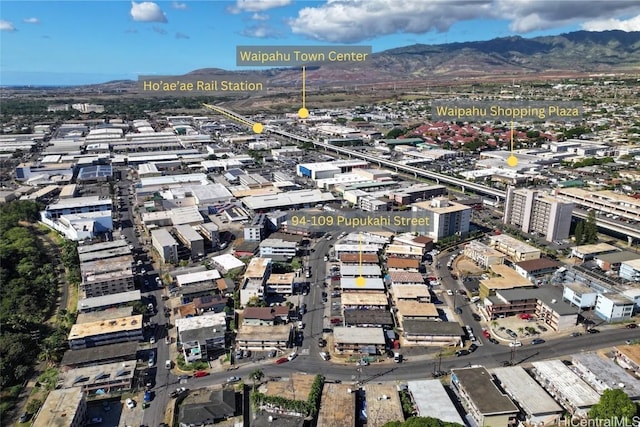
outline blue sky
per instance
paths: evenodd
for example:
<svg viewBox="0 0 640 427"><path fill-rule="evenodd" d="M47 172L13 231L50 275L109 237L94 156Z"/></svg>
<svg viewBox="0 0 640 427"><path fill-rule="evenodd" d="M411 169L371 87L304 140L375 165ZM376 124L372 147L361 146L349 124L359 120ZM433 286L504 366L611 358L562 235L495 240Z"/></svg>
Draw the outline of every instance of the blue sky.
<svg viewBox="0 0 640 427"><path fill-rule="evenodd" d="M197 69L210 67L235 69L235 45L371 45L374 52L417 43L436 44L451 42L483 40L512 35L531 37L585 29L595 31L614 29L640 32L640 2L633 0L590 1L580 0L330 0L315 1L295 0L234 0L133 2L129 1L55 1L3 0L0 4L0 85L59 85L96 83L117 79L136 79L139 74L181 74Z"/></svg>

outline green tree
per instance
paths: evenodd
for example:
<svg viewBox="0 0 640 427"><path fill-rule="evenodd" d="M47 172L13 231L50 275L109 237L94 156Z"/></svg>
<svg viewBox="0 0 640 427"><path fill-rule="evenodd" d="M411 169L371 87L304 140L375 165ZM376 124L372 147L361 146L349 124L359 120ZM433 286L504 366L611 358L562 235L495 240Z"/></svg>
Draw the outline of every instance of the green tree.
<svg viewBox="0 0 640 427"><path fill-rule="evenodd" d="M406 129L402 128L394 128L391 130L386 134L386 138L390 139L394 139L405 134L406 133Z"/></svg>
<svg viewBox="0 0 640 427"><path fill-rule="evenodd" d="M576 225L575 231L574 233L575 241L576 245L580 245L583 243L584 239L584 221L580 220L579 220Z"/></svg>
<svg viewBox="0 0 640 427"><path fill-rule="evenodd" d="M584 243L588 244L592 244L598 242L596 218L595 213L596 212L592 211L588 213L588 215L584 227Z"/></svg>
<svg viewBox="0 0 640 427"><path fill-rule="evenodd" d="M260 382L264 377L264 372L260 369L255 369L249 376L249 378L253 381L254 389L256 384L256 383Z"/></svg>
<svg viewBox="0 0 640 427"><path fill-rule="evenodd" d="M638 414L638 407L622 389L607 389L602 394L598 403L590 408L588 415L591 419L607 420L610 421L614 420L618 421L625 420L619 425L630 425L632 418Z"/></svg>
<svg viewBox="0 0 640 427"><path fill-rule="evenodd" d="M33 399L28 402L28 403L26 407L26 411L30 414L34 414L39 410L43 403L41 400L37 399Z"/></svg>

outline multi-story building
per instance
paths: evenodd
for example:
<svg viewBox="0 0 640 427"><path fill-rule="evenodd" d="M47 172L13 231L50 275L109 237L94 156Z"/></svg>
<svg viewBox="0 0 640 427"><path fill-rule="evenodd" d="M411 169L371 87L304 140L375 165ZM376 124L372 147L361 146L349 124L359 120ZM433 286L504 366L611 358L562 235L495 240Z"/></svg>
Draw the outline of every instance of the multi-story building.
<svg viewBox="0 0 640 427"><path fill-rule="evenodd" d="M436 197L447 195L447 187L439 185L416 184L409 187L396 190L391 193L389 197L396 203L402 205L406 205L418 201L426 201Z"/></svg>
<svg viewBox="0 0 640 427"><path fill-rule="evenodd" d="M260 252L260 257L266 257L278 260L290 260L297 255L297 243L293 241L286 241L282 239L272 238L267 238L260 242L259 248Z"/></svg>
<svg viewBox="0 0 640 427"><path fill-rule="evenodd" d="M489 246L508 256L514 262L520 262L535 259L539 259L541 256L541 251L534 247L505 234L496 235L490 236Z"/></svg>
<svg viewBox="0 0 640 427"><path fill-rule="evenodd" d="M245 272L243 282L240 291L240 299L241 305L245 306L251 298L263 299L265 292L265 284L267 279L271 273L271 268L272 260L269 258L252 258Z"/></svg>
<svg viewBox="0 0 640 427"><path fill-rule="evenodd" d="M80 267L82 280L79 286L79 289L84 298L89 298L125 292L135 291L135 286L133 272L133 260L131 254L117 257L101 259L82 263Z"/></svg>
<svg viewBox="0 0 640 427"><path fill-rule="evenodd" d="M451 201L446 198L436 198L429 201L418 202L412 205L412 211L419 215L428 218L428 226L425 234L436 242L444 238L456 235L464 237L468 234L471 214L471 207L455 202Z"/></svg>
<svg viewBox="0 0 640 427"><path fill-rule="evenodd" d="M133 380L136 373L136 359L100 364L94 364L90 366L80 367L63 371L59 382L62 382L62 388L68 389L76 387L80 387L85 392L91 395L97 394L98 390L108 393L132 389L133 385Z"/></svg>
<svg viewBox="0 0 640 427"><path fill-rule="evenodd" d="M268 218L266 214L257 214L250 223L244 226L244 241L254 241L259 242L263 240L266 234Z"/></svg>
<svg viewBox="0 0 640 427"><path fill-rule="evenodd" d="M498 389L492 377L484 367L471 367L473 368L452 369L451 383L462 402L464 407L478 426L509 427L517 425L518 408L508 396Z"/></svg>
<svg viewBox="0 0 640 427"><path fill-rule="evenodd" d="M473 240L464 246L464 255L471 259L483 268L487 269L494 264L502 264L506 255L478 241Z"/></svg>
<svg viewBox="0 0 640 427"><path fill-rule="evenodd" d="M208 357L224 351L225 345L226 315L223 311L218 313L209 313L199 316L176 319L175 323L179 340L182 345L183 354L188 364L198 360L207 360Z"/></svg>
<svg viewBox="0 0 640 427"><path fill-rule="evenodd" d="M624 279L635 282L640 282L640 259L636 259L632 260L626 261L620 264L619 276Z"/></svg>
<svg viewBox="0 0 640 427"><path fill-rule="evenodd" d="M381 212L388 211L390 203L389 200L385 200L368 195L366 196L358 198L358 206L360 210L367 212Z"/></svg>
<svg viewBox="0 0 640 427"><path fill-rule="evenodd" d="M174 229L176 234L178 238L185 246L191 250L191 257L194 258L204 255L205 251L204 246L204 239L192 226L185 224L181 225L176 225Z"/></svg>
<svg viewBox="0 0 640 427"><path fill-rule="evenodd" d="M607 293L602 293L597 296L595 308L595 314L601 318L609 322L619 321L630 318L633 314L634 310L634 301L623 295L618 293L609 292Z"/></svg>
<svg viewBox="0 0 640 427"><path fill-rule="evenodd" d="M277 274L270 274L266 282L266 293L269 294L292 295L293 293L296 274L292 272L293 273Z"/></svg>
<svg viewBox="0 0 640 427"><path fill-rule="evenodd" d="M178 260L178 244L172 235L164 227L156 230L151 231L152 244L160 256L161 260L165 263L176 263Z"/></svg>
<svg viewBox="0 0 640 427"><path fill-rule="evenodd" d="M87 413L87 405L84 391L79 387L52 390L48 395L44 403L38 412L32 426L37 427L81 427L85 425Z"/></svg>
<svg viewBox="0 0 640 427"><path fill-rule="evenodd" d="M131 341L141 341L143 338L143 315L135 315L126 317L77 324L73 325L68 337L69 346L72 350L90 347L106 345L116 343Z"/></svg>
<svg viewBox="0 0 640 427"><path fill-rule="evenodd" d="M524 189L517 189L510 187L507 191L505 204L504 223L519 226L525 233L537 233L543 236L548 241L553 241L565 239L569 236L573 206L572 202L562 201L555 197L540 192L536 190Z"/></svg>

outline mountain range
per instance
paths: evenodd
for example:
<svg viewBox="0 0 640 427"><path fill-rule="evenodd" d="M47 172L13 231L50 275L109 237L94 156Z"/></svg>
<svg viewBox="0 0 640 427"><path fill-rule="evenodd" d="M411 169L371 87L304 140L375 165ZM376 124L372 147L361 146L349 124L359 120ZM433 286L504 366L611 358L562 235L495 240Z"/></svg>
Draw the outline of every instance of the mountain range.
<svg viewBox="0 0 640 427"><path fill-rule="evenodd" d="M637 74L640 69L640 32L609 31L599 32L578 31L559 35L530 38L515 36L482 41L451 43L435 45L417 44L388 50L372 54L370 60L362 63L310 63L306 70L307 84L323 87L351 84L368 84L419 81L448 81L467 78L491 78L545 75L581 75L601 73L624 72ZM264 81L268 88L290 88L300 86L301 78L300 67L292 68L276 68L248 71L229 71L211 68L195 70L182 76L174 76L183 80L210 78L256 79ZM110 82L121 85L126 82Z"/></svg>

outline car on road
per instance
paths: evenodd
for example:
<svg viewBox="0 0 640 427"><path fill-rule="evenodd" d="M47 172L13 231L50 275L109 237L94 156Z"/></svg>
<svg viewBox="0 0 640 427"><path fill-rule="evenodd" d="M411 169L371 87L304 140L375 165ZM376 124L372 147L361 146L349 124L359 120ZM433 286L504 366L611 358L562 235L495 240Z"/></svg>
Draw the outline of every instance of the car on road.
<svg viewBox="0 0 640 427"><path fill-rule="evenodd" d="M475 344L471 344L469 348L470 353L471 352L475 352L477 350L478 346Z"/></svg>
<svg viewBox="0 0 640 427"><path fill-rule="evenodd" d="M470 354L469 350L463 349L455 352L456 357L459 357L464 356Z"/></svg>
<svg viewBox="0 0 640 427"><path fill-rule="evenodd" d="M634 323L630 323L632 324L627 324L625 327L625 328L630 329L634 329L638 327L638 325Z"/></svg>
<svg viewBox="0 0 640 427"><path fill-rule="evenodd" d="M275 364L279 365L288 362L290 359L287 357L283 357L278 359L275 361Z"/></svg>
<svg viewBox="0 0 640 427"><path fill-rule="evenodd" d="M322 348L323 347L326 345L326 342L321 336L318 340L318 346Z"/></svg>
<svg viewBox="0 0 640 427"><path fill-rule="evenodd" d="M287 357L288 360L290 361L294 360L297 356L297 352L294 352L290 353Z"/></svg>
<svg viewBox="0 0 640 427"><path fill-rule="evenodd" d="M226 384L227 382L229 384L238 382L242 379L239 377L235 376L231 376L226 379Z"/></svg>
<svg viewBox="0 0 640 427"><path fill-rule="evenodd" d="M499 341L497 339L493 338L490 338L487 340L493 344L499 344Z"/></svg>
<svg viewBox="0 0 640 427"><path fill-rule="evenodd" d="M544 339L538 338L536 338L531 341L531 344L535 345L538 344L542 344L546 342Z"/></svg>
<svg viewBox="0 0 640 427"><path fill-rule="evenodd" d="M172 364L171 360L166 360L165 363L165 368L170 370L172 368Z"/></svg>
<svg viewBox="0 0 640 427"><path fill-rule="evenodd" d="M483 329L482 331L482 335L486 338L491 338L490 332L486 329Z"/></svg>
<svg viewBox="0 0 640 427"><path fill-rule="evenodd" d="M125 402L127 407L130 409L133 409L135 407L135 403L131 398L127 398Z"/></svg>
<svg viewBox="0 0 640 427"><path fill-rule="evenodd" d="M482 320L481 316L475 313L472 313L472 316L475 321L480 321Z"/></svg>
<svg viewBox="0 0 640 427"><path fill-rule="evenodd" d="M509 346L512 347L521 347L522 345L522 343L521 342L516 340L517 341L513 341L509 343Z"/></svg>
<svg viewBox="0 0 640 427"><path fill-rule="evenodd" d="M320 352L319 354L322 359L326 361L330 359L330 356L328 352Z"/></svg>
<svg viewBox="0 0 640 427"><path fill-rule="evenodd" d="M170 396L171 398L175 398L179 396L183 393L187 391L188 390L184 387L180 387L175 390L176 391L171 392Z"/></svg>
<svg viewBox="0 0 640 427"><path fill-rule="evenodd" d="M183 375L178 376L178 379L181 380L187 380L191 377L190 376L185 374Z"/></svg>
<svg viewBox="0 0 640 427"><path fill-rule="evenodd" d="M633 342L629 339L628 338L625 342L626 345L631 345L632 343Z"/></svg>
<svg viewBox="0 0 640 427"><path fill-rule="evenodd" d="M144 392L143 401L146 402L150 402L152 399L151 391L147 390Z"/></svg>
<svg viewBox="0 0 640 427"><path fill-rule="evenodd" d="M456 314L462 314L462 309L460 307L456 307L454 311L455 311Z"/></svg>
<svg viewBox="0 0 640 427"><path fill-rule="evenodd" d="M593 334L601 332L597 329L593 328L590 329L589 329L586 331L590 334Z"/></svg>
<svg viewBox="0 0 640 427"><path fill-rule="evenodd" d="M448 294L446 295L452 296L454 295L453 291L449 289L448 288L446 292Z"/></svg>
<svg viewBox="0 0 640 427"><path fill-rule="evenodd" d="M193 376L196 378L204 377L209 375L210 374L206 371L198 370L200 371L196 371Z"/></svg>

